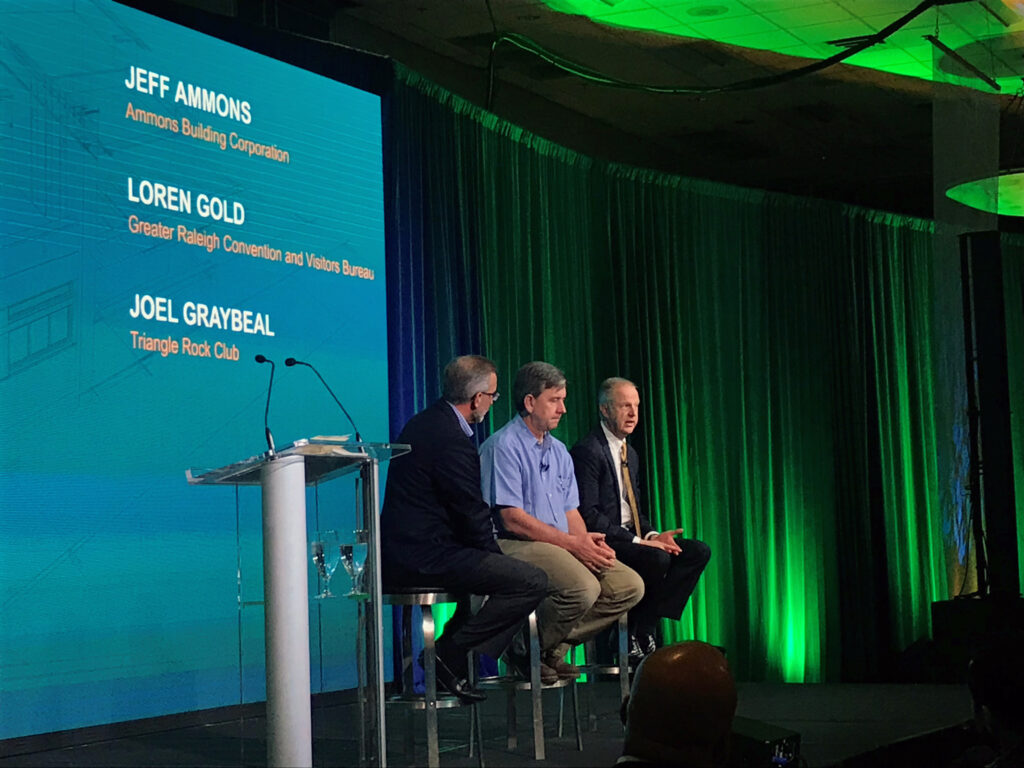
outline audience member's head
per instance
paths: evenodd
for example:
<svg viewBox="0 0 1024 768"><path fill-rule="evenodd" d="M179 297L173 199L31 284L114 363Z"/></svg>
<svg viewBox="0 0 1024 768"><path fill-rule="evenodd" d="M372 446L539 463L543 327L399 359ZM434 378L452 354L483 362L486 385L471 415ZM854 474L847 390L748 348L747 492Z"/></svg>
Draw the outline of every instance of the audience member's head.
<svg viewBox="0 0 1024 768"><path fill-rule="evenodd" d="M1024 737L1024 633L1014 632L995 636L987 640L974 654L968 670L968 683L974 702L977 718L982 728L990 734L1000 755L1013 754L1020 758Z"/></svg>
<svg viewBox="0 0 1024 768"><path fill-rule="evenodd" d="M631 693L623 707L623 718L626 726L624 754L653 764L705 768L723 765L727 758L728 744L737 703L736 687L725 658L714 646L698 641L689 641L660 648L643 660L635 675Z"/></svg>

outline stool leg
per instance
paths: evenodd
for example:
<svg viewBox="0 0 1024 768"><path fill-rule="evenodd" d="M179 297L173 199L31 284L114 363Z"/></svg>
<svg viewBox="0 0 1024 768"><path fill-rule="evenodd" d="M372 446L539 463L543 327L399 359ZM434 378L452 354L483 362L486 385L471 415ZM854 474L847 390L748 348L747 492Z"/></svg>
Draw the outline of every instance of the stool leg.
<svg viewBox="0 0 1024 768"><path fill-rule="evenodd" d="M479 704L472 704L469 721L469 734L467 756L473 758L474 746L478 756L478 768L484 768L483 743ZM469 672L469 683L475 687L478 681L479 663L479 658L475 652L469 651L467 655L467 664ZM486 596L469 595L469 602L471 613L475 615L486 600Z"/></svg>
<svg viewBox="0 0 1024 768"><path fill-rule="evenodd" d="M469 719L469 728L467 752L467 757L474 757L476 732L478 727L477 706L473 704ZM476 659L475 654L471 651L468 655L468 680L471 685L475 687L477 678Z"/></svg>
<svg viewBox="0 0 1024 768"><path fill-rule="evenodd" d="M630 693L628 645L628 626L627 615L623 614L618 621L618 642L619 664L620 698L620 702L625 700Z"/></svg>
<svg viewBox="0 0 1024 768"><path fill-rule="evenodd" d="M587 668L586 701L587 720L589 729L593 732L597 730L596 697L596 691L595 687L597 676L596 642L592 639L584 643L585 664Z"/></svg>
<svg viewBox="0 0 1024 768"><path fill-rule="evenodd" d="M542 692L540 677L540 651L536 612L531 612L528 619L529 627L531 694L535 760L546 760L544 736L543 729Z"/></svg>
<svg viewBox="0 0 1024 768"><path fill-rule="evenodd" d="M401 639L402 652L401 669L401 695L412 695L414 691L415 661L413 654L413 641L411 628L413 608L409 605L403 605L400 609L402 618ZM415 750L414 719L411 709L405 713L404 753L408 763L414 762Z"/></svg>
<svg viewBox="0 0 1024 768"><path fill-rule="evenodd" d="M400 608L402 617L401 639L402 649L401 672L401 695L411 695L414 690L414 671L415 659L413 655L413 639L411 627L413 607L409 605L405 605Z"/></svg>
<svg viewBox="0 0 1024 768"><path fill-rule="evenodd" d="M425 701L425 711L427 732L428 768L439 768L439 752L437 722L436 658L434 636L435 628L432 612L432 606L424 604L421 608L424 643Z"/></svg>
<svg viewBox="0 0 1024 768"><path fill-rule="evenodd" d="M358 714L359 722L359 735L358 748L360 764L365 764L367 753L366 712L368 679L365 661L364 645L367 641L365 612L363 603L361 601L357 606L356 657Z"/></svg>
<svg viewBox="0 0 1024 768"><path fill-rule="evenodd" d="M480 768L484 768L484 731L483 727L480 723L480 705L476 703L473 707L473 719L476 724L476 749L480 754L480 758L477 762Z"/></svg>
<svg viewBox="0 0 1024 768"><path fill-rule="evenodd" d="M478 761L480 768L483 768L482 732L480 726L479 705L473 703L469 719L469 734L467 754L470 758L474 756L474 752L478 750ZM478 659L475 652L469 651L467 661L469 675L468 679L471 685L475 686L478 679Z"/></svg>
<svg viewBox="0 0 1024 768"><path fill-rule="evenodd" d="M571 695L574 719L574 723L577 746L577 750L583 752L583 746L581 726L580 720L577 685L576 680L570 683L572 690Z"/></svg>
<svg viewBox="0 0 1024 768"><path fill-rule="evenodd" d="M557 738L562 738L564 730L564 688L558 688L558 709L556 735Z"/></svg>

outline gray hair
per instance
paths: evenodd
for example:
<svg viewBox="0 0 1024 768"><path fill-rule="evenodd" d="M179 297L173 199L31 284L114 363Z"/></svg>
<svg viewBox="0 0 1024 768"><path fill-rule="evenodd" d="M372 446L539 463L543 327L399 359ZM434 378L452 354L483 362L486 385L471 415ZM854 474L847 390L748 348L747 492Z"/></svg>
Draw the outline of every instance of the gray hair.
<svg viewBox="0 0 1024 768"><path fill-rule="evenodd" d="M534 361L524 365L517 371L513 386L513 400L519 414L525 416L527 413L524 402L527 395L538 397L545 389L565 387L567 381L563 372L555 366L543 361Z"/></svg>
<svg viewBox="0 0 1024 768"><path fill-rule="evenodd" d="M635 383L625 378L619 377L609 377L602 382L598 391L598 405L601 407L611 403L613 399L613 393L619 386L628 385L638 389Z"/></svg>
<svg viewBox="0 0 1024 768"><path fill-rule="evenodd" d="M476 355L466 355L455 358L446 365L442 377L442 397L447 401L455 405L469 402L477 393L486 391L489 385L490 375L498 372L495 363L487 358Z"/></svg>

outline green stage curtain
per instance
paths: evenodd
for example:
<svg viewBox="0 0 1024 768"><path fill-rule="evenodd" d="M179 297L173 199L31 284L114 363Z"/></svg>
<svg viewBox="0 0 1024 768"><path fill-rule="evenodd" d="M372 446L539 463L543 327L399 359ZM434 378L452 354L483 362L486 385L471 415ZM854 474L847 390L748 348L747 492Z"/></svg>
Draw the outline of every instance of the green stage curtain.
<svg viewBox="0 0 1024 768"><path fill-rule="evenodd" d="M1024 238L1003 236L1004 295L1006 314L1009 388L1010 394L1012 445L1014 466L1018 563L1020 570L1020 589L1024 594Z"/></svg>
<svg viewBox="0 0 1024 768"><path fill-rule="evenodd" d="M537 358L554 363L568 374L568 413L555 435L570 446L596 424L596 387L605 376L620 375L636 380L641 392L641 426L634 440L644 459L643 478L649 513L663 529L678 527L712 546L712 561L682 620L663 625L667 641L694 637L724 645L739 679L802 681L877 679L894 654L928 633L930 602L949 597L935 455L943 446L935 434L933 386L931 304L931 225L920 220L652 173L583 157L518 129L403 69L392 95L407 115L423 114L393 129L425 157L448 158L429 201L434 217L458 224L458 240L476 253L483 352L500 363L503 398L491 412L494 427L512 417L511 380L518 365ZM397 174L420 178L423 166L400 168ZM424 262L446 256L425 251Z"/></svg>

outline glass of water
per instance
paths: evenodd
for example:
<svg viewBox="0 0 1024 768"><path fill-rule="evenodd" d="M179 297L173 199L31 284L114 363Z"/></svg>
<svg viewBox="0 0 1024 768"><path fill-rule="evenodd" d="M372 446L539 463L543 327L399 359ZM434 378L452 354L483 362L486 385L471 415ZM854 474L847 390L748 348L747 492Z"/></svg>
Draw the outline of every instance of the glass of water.
<svg viewBox="0 0 1024 768"><path fill-rule="evenodd" d="M354 534L354 542L341 545L340 549L342 562L352 581L352 587L347 596L351 598L362 598L367 596L364 581L365 566L368 552L368 532L364 530L356 530Z"/></svg>
<svg viewBox="0 0 1024 768"><path fill-rule="evenodd" d="M330 530L321 532L316 532L310 546L312 561L322 585L322 591L316 595L315 599L334 597L329 588L330 581L341 559L342 554L337 531Z"/></svg>

